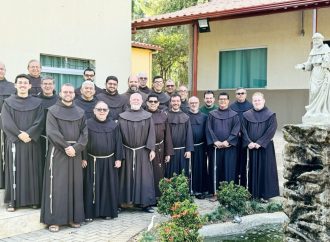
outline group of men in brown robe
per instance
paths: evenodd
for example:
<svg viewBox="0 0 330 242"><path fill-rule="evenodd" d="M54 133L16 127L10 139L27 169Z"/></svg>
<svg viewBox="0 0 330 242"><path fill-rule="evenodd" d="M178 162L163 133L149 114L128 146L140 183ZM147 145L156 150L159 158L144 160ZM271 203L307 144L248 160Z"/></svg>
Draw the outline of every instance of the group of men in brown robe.
<svg viewBox="0 0 330 242"><path fill-rule="evenodd" d="M264 106L264 97L260 93L253 96L254 109L239 116L236 112L229 108L229 96L225 93L219 94L219 108L215 107L208 116L199 111L199 99L195 97L188 98L188 89L184 86L179 86L179 93L172 92L171 97L163 91L164 82L161 76L154 77L151 88L139 88L141 78L145 79L145 75L133 76L128 77L128 90L122 94L118 93L118 78L114 76L106 77L105 89L96 88L94 83L95 71L89 68L84 71L85 81L77 91L71 84L63 84L58 97L54 91L54 79L50 77L40 78L40 92L30 95L32 88L39 90L36 82L39 63L34 60L28 63L35 72L33 77L26 75L18 75L15 80L16 94L4 99L8 95L13 94L14 86L7 85L3 92L1 122L1 131L5 132L1 139L1 159L6 171L6 176L0 176L0 182L5 177L7 211L13 211L17 208L26 206L41 207L41 221L49 226L49 231L58 232L61 224L77 228L84 220L91 221L96 217L117 218L119 205L123 208L134 206L140 207L146 212L152 212L160 193L158 186L160 179L183 173L190 179L190 193L203 196L207 193L214 194L220 181L236 180L240 174L237 170L237 153L243 152L236 147L240 136L246 153L246 146L250 150L251 170L249 174L249 188L254 197L267 199L278 194L278 185L275 159L271 158L273 150L272 138L276 129L276 116ZM261 176L260 164L267 158L270 164L261 166L269 176ZM271 185L260 185L260 181L267 183L271 177ZM1 78L1 62L0 65L0 86L3 82ZM204 96L209 96L214 93L207 92ZM188 103L182 108L182 102ZM211 109L208 105L207 112Z"/></svg>

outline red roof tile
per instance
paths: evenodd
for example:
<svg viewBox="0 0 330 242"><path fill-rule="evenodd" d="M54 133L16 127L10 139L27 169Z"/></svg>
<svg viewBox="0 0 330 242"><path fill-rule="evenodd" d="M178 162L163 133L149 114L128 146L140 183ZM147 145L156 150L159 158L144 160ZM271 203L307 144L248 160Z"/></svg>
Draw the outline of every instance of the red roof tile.
<svg viewBox="0 0 330 242"><path fill-rule="evenodd" d="M144 43L133 41L131 43L132 48L133 47L145 49L155 50L160 51L164 49L159 46L151 44Z"/></svg>
<svg viewBox="0 0 330 242"><path fill-rule="evenodd" d="M192 23L195 20L203 18L207 18L211 20L230 18L236 18L243 15L249 16L279 12L291 11L301 9L323 7L330 7L330 0L213 0L213 1L183 9L175 12L134 20L132 23L132 28L135 29L150 28L184 24Z"/></svg>

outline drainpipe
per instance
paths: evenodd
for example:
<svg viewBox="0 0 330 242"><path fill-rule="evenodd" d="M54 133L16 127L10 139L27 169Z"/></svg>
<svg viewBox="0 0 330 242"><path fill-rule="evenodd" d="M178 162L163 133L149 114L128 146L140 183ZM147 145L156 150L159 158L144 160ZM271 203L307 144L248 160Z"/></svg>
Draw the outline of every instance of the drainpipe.
<svg viewBox="0 0 330 242"><path fill-rule="evenodd" d="M193 25L193 64L192 62L193 66L192 87L192 95L197 96L197 68L198 58L197 60L198 52L198 24L196 20Z"/></svg>
<svg viewBox="0 0 330 242"><path fill-rule="evenodd" d="M313 27L312 25L313 29L313 34L317 32L317 9L313 9Z"/></svg>

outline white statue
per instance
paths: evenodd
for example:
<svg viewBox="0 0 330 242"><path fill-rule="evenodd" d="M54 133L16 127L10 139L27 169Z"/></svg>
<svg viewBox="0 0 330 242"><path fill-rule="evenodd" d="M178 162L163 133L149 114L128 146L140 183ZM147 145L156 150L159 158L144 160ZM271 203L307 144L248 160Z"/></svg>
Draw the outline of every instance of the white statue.
<svg viewBox="0 0 330 242"><path fill-rule="evenodd" d="M322 34L318 33L315 33L312 38L313 43L313 47L309 55L307 62L301 64L297 64L294 68L312 72L311 73L310 80L309 104L306 108L306 114L302 117L303 124L320 125L330 125L330 49L328 45L323 43L324 38Z"/></svg>

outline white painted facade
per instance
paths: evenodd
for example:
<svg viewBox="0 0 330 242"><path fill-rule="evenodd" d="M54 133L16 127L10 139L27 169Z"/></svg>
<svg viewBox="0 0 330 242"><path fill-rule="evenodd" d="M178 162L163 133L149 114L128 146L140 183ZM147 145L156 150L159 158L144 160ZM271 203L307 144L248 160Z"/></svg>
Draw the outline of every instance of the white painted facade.
<svg viewBox="0 0 330 242"><path fill-rule="evenodd" d="M23 73L27 73L27 64L30 59L40 59L40 54L44 54L58 56L94 60L96 69L96 82L98 86L104 87L105 80L108 75L116 75L119 79L119 90L124 91L128 85L126 81L131 69L131 1L99 0L92 1L88 0L11 0L9 1L1 1L1 12L0 16L1 28L0 61L5 63L7 70L6 78L12 81L17 74Z"/></svg>

